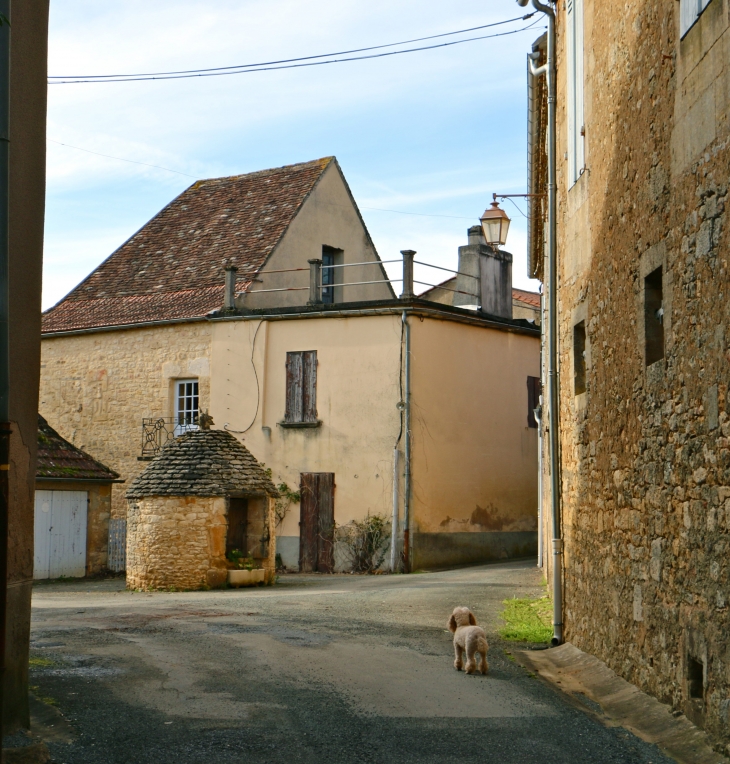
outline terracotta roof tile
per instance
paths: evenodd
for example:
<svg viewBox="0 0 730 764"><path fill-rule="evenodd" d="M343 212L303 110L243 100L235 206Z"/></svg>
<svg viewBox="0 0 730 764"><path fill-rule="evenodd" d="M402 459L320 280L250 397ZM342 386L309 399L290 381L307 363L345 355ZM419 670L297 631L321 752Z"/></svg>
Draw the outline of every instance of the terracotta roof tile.
<svg viewBox="0 0 730 764"><path fill-rule="evenodd" d="M38 449L36 473L36 479L63 479L77 481L93 480L103 482L113 482L119 478L119 474L94 459L89 455L66 440L55 431L40 414L38 420Z"/></svg>
<svg viewBox="0 0 730 764"><path fill-rule="evenodd" d="M541 294L521 289L513 288L512 293L514 299L538 308L540 307L540 295Z"/></svg>
<svg viewBox="0 0 730 764"><path fill-rule="evenodd" d="M241 274L261 269L324 171L336 159L328 158L237 176L197 181L169 204L117 250L67 296L43 315L43 333L156 320L201 317L222 304L225 264L237 265ZM250 282L240 281L237 288L242 291Z"/></svg>

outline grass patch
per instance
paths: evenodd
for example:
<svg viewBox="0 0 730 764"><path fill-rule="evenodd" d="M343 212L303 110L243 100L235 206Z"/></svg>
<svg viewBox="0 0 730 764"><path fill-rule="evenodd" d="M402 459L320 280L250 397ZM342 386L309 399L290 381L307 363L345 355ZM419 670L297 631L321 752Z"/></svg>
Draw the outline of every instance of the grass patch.
<svg viewBox="0 0 730 764"><path fill-rule="evenodd" d="M53 661L47 658L39 657L31 657L29 660L29 667L34 668L50 667L54 665Z"/></svg>
<svg viewBox="0 0 730 764"><path fill-rule="evenodd" d="M59 704L58 700L52 697L48 696L44 696L40 695L40 689L38 686L34 686L30 685L29 689L33 694L35 698L44 704L54 706L58 706Z"/></svg>
<svg viewBox="0 0 730 764"><path fill-rule="evenodd" d="M504 627L499 632L502 638L509 641L540 643L549 642L553 636L552 621L552 601L547 597L540 598L510 599L503 601L505 608L501 615L505 623Z"/></svg>

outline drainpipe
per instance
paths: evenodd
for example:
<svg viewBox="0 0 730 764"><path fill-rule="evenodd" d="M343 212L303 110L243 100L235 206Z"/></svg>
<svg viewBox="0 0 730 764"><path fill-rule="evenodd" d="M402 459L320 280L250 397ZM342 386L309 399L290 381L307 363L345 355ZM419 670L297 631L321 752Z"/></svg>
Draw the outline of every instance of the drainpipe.
<svg viewBox="0 0 730 764"><path fill-rule="evenodd" d="M532 57L527 57L532 76L547 76L548 127L548 235L546 281L548 300L548 410L551 505L553 540L553 600L554 604L553 621L554 635L551 643L555 646L563 643L562 582L563 554L563 541L561 531L561 480L559 442L559 381L557 363L557 344L558 338L557 315L557 302L556 169L556 114L555 13L550 6L537 0L531 0L533 7L544 14L548 21L547 44L547 61L544 66L535 67ZM519 6L525 7L530 0L517 0Z"/></svg>
<svg viewBox="0 0 730 764"><path fill-rule="evenodd" d="M404 572L409 573L411 569L410 562L411 551L410 546L410 520L411 498L411 434L410 411L410 326L407 319L407 314L404 310L402 317L405 333L404 411L404 433L405 437L404 450L405 461L404 490L404 530L403 534L404 542L403 556L404 560Z"/></svg>
<svg viewBox="0 0 730 764"><path fill-rule="evenodd" d="M399 498L399 470L400 454L397 443L393 450L393 492L392 515L391 541L390 564L390 569L392 573L396 572L398 564L398 557L397 553L398 541Z"/></svg>
<svg viewBox="0 0 730 764"><path fill-rule="evenodd" d="M10 17L10 0L0 0L0 11L5 19L0 26L0 733L5 715L5 658L6 646L9 488L9 443L11 433L9 407L9 142L10 30L7 21Z"/></svg>

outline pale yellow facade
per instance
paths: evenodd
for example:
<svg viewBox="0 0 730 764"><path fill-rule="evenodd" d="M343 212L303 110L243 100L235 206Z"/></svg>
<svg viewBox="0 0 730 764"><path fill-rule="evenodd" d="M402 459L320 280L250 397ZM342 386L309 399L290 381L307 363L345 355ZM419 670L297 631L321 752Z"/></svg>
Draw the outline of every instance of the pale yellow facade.
<svg viewBox="0 0 730 764"><path fill-rule="evenodd" d="M147 464L140 460L143 418L173 416L177 379L198 379L201 409L209 409L217 427L231 430L259 460L272 470L273 480L298 490L301 472L335 473L335 522L341 526L370 513L394 517L394 448L399 452L396 500L399 532L402 538L405 508L405 435L399 437L406 387L403 312L395 302L391 308L232 318L47 338L43 341L41 409L51 424L120 472L128 486ZM432 309L408 309L405 317L410 328L411 492L409 504L412 564L416 569L534 553L536 539L537 489L536 430L527 427L527 377L539 375L539 340L534 330L497 328L485 321ZM317 351L317 427L289 428L280 426L285 414L287 351ZM287 567L296 568L299 557L299 506L293 503L277 532L277 549ZM113 516L122 517L126 511L125 485L113 486Z"/></svg>

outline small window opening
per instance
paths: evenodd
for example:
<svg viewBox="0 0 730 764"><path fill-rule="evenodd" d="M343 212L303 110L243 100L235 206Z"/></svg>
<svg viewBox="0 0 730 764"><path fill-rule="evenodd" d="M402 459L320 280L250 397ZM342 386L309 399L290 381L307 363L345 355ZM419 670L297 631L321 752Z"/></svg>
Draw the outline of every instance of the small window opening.
<svg viewBox="0 0 730 764"><path fill-rule="evenodd" d="M578 395L586 392L586 335L585 322L583 320L574 326L573 337L574 361L574 394Z"/></svg>
<svg viewBox="0 0 730 764"><path fill-rule="evenodd" d="M329 246L323 246L322 251L322 301L326 304L331 304L335 303L335 285L337 282L337 266L341 264L343 251Z"/></svg>
<svg viewBox="0 0 730 764"><path fill-rule="evenodd" d="M644 285L645 303L645 313L644 317L645 331L645 343L646 365L650 365L664 358L664 316L663 299L662 268L661 266L646 276Z"/></svg>
<svg viewBox="0 0 730 764"><path fill-rule="evenodd" d="M701 699L704 697L704 670L703 663L688 655L688 667L687 672L689 697Z"/></svg>

